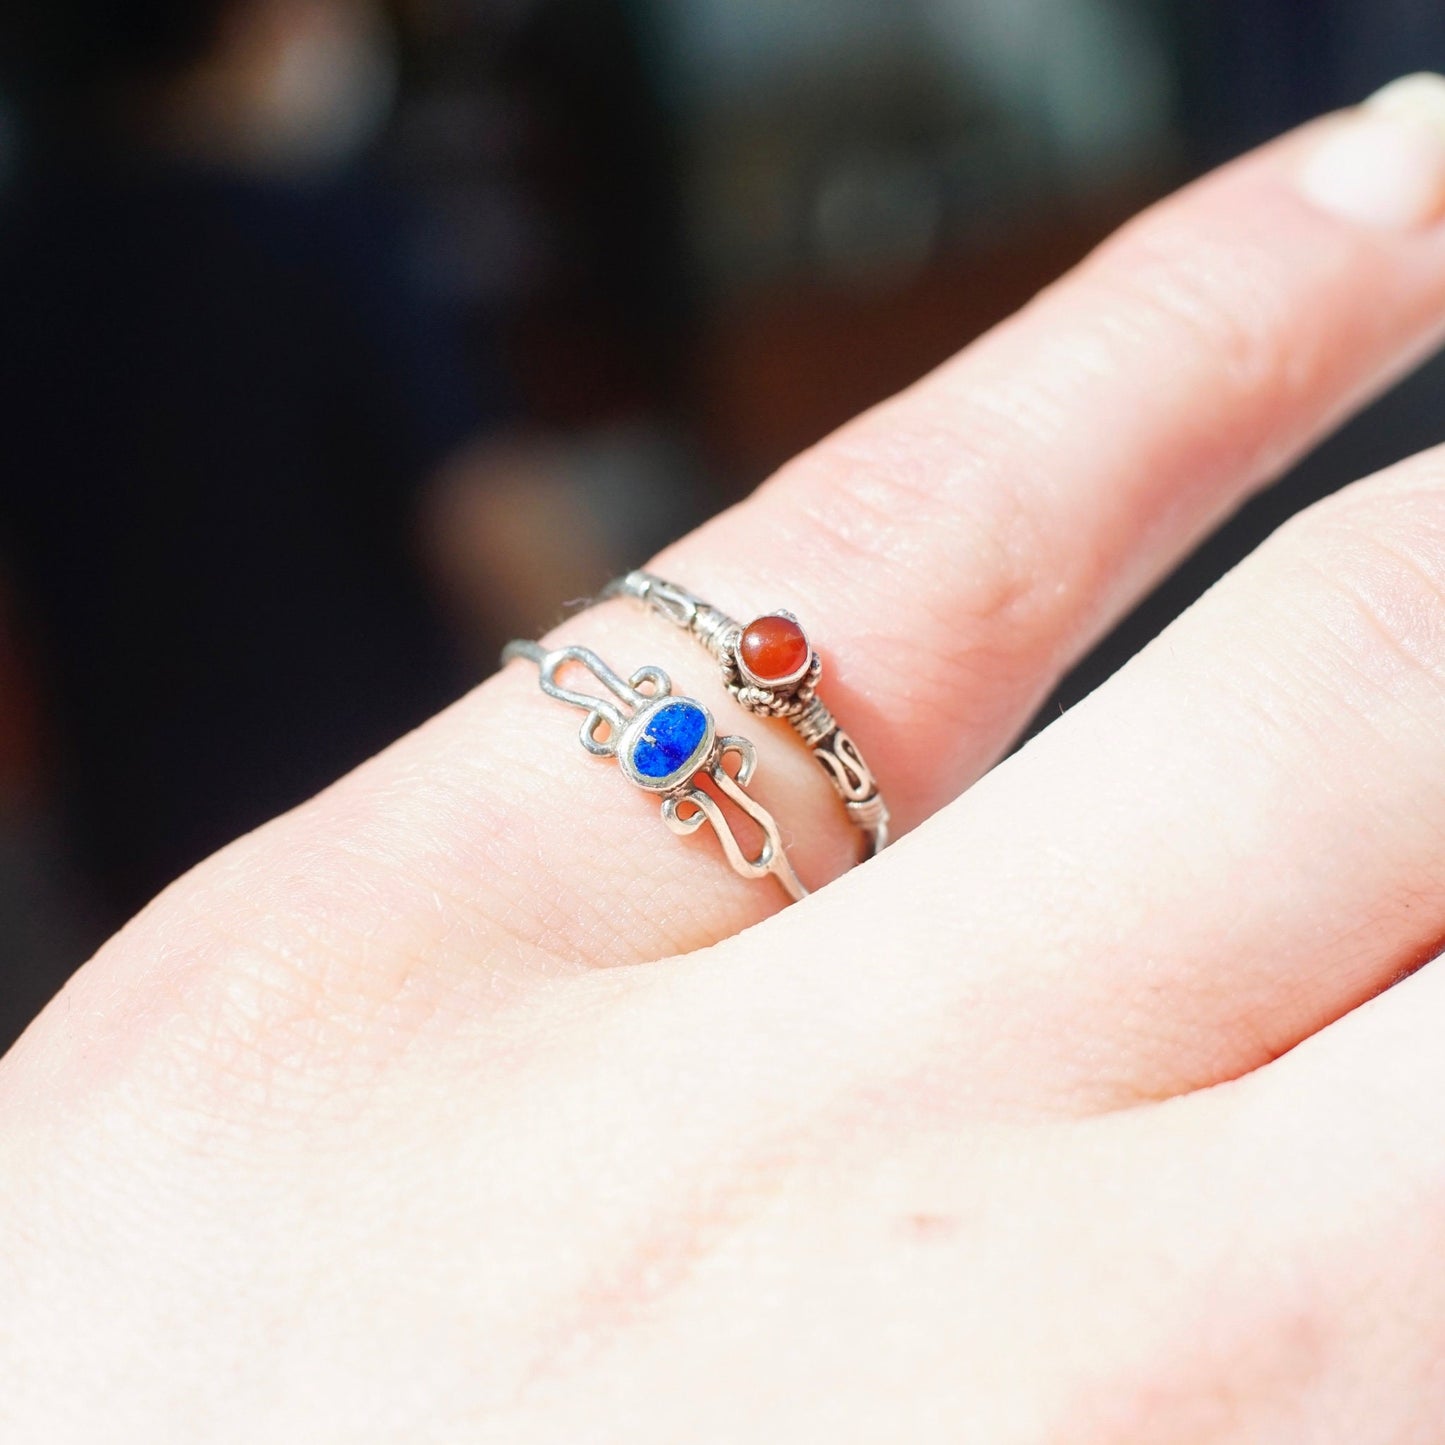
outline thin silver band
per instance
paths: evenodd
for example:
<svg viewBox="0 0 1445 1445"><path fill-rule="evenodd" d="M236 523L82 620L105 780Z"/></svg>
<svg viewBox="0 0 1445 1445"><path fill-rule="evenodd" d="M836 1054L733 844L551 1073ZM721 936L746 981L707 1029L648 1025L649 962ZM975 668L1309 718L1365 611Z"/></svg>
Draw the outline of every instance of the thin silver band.
<svg viewBox="0 0 1445 1445"><path fill-rule="evenodd" d="M804 672L786 686L760 686L749 680L738 653L744 629L737 621L679 586L644 571L634 571L607 584L602 597L628 596L692 634L712 655L722 670L725 686L745 709L759 715L786 719L818 760L842 799L850 820L865 836L867 857L879 853L889 842L889 815L875 778L851 737L843 730L816 692L823 664L814 651Z"/></svg>
<svg viewBox="0 0 1445 1445"><path fill-rule="evenodd" d="M776 820L745 790L756 769L756 751L748 738L718 734L710 711L692 698L673 696L671 680L659 666L643 666L625 680L590 649L574 645L549 652L531 640L514 640L503 649L502 664L521 658L537 664L542 692L586 712L579 736L583 747L594 756L615 758L630 783L661 797L661 816L668 827L680 836L696 832L706 820L713 829L733 870L748 880L774 877L792 900L799 900L808 894L788 860ZM718 800L696 783L705 774L723 796L751 819L764 837L759 849L750 856L737 841ZM559 673L568 666L585 668L611 694L610 698L571 689L558 681ZM731 755L737 758L736 772L730 773L724 763Z"/></svg>

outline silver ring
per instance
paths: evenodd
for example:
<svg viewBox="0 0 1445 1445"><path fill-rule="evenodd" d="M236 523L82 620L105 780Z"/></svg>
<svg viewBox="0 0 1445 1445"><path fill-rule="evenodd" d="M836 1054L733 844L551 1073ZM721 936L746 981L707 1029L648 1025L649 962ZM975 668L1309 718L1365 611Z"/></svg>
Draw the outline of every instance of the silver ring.
<svg viewBox="0 0 1445 1445"><path fill-rule="evenodd" d="M744 790L756 770L756 752L750 740L736 735L719 736L711 712L692 698L673 696L671 680L659 666L643 666L625 680L589 649L575 645L550 651L529 640L510 641L502 653L503 664L522 657L537 664L542 692L587 712L579 736L583 747L594 756L614 758L630 783L661 798L661 816L668 827L680 836L696 832L705 821L712 826L734 871L749 880L774 876L793 901L808 894L787 858L778 826L770 813ZM745 852L731 829L717 799L696 784L703 775L760 829L764 839L755 854ZM617 701L568 688L558 681L558 672L571 664L587 669ZM730 773L724 763L736 756L736 771Z"/></svg>
<svg viewBox="0 0 1445 1445"><path fill-rule="evenodd" d="M842 799L851 822L864 834L867 857L879 853L889 842L889 814L873 774L855 744L816 693L823 666L793 613L779 611L760 616L745 626L680 587L644 571L634 571L608 584L601 596L629 596L691 634L718 660L727 689L744 708L758 715L786 719L816 757Z"/></svg>

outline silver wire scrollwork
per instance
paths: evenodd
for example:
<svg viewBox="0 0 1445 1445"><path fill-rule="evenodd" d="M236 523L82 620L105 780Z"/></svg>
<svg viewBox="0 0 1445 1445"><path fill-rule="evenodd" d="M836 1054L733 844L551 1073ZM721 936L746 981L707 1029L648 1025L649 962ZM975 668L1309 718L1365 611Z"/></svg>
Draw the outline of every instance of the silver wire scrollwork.
<svg viewBox="0 0 1445 1445"><path fill-rule="evenodd" d="M576 645L548 651L532 641L513 641L503 652L503 663L523 657L538 665L540 687L547 695L586 712L580 731L581 745L594 756L619 758L625 774L637 785L661 794L661 815L666 825L679 836L695 833L705 820L713 829L733 870L747 879L776 878L792 900L802 899L807 893L788 860L779 827L768 810L744 790L756 770L756 752L751 741L738 735L717 736L710 712L692 699L676 699L700 711L707 723L697 754L661 786L639 776L620 751L628 747L635 729L656 712L658 704L673 697L671 680L665 671L653 665L640 667L626 681L590 649ZM718 800L697 784L703 775L761 830L762 843L751 855L740 844ZM577 690L559 681L559 674L570 665L584 668L605 687L611 698ZM728 772L726 761L737 757L736 773Z"/></svg>
<svg viewBox="0 0 1445 1445"><path fill-rule="evenodd" d="M838 728L828 741L815 749L815 755L829 773L839 794L847 803L861 803L877 796L876 782L851 737Z"/></svg>
<svg viewBox="0 0 1445 1445"><path fill-rule="evenodd" d="M745 877L760 877L779 872L778 861L787 862L778 828L771 815L744 790L756 767L756 750L750 741L736 734L718 738L716 760L707 772L719 789L758 825L764 838L755 856L747 856L729 826L716 799L695 784L664 800L662 818L673 831L683 836L695 832L705 820L712 825L734 870ZM725 766L728 755L738 755L738 772L730 775Z"/></svg>

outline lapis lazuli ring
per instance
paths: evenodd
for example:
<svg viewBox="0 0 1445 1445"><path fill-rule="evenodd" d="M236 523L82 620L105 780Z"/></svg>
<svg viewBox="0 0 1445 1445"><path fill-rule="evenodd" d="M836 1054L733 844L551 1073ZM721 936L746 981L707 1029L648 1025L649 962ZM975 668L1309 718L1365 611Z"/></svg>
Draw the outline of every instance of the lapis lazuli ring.
<svg viewBox="0 0 1445 1445"><path fill-rule="evenodd" d="M602 596L629 596L693 635L717 660L728 690L745 709L758 715L786 719L819 761L845 805L848 817L864 835L867 856L879 853L889 840L889 814L873 774L855 744L816 693L823 666L796 617L784 610L759 616L745 626L679 586L644 571L634 571L609 583Z"/></svg>
<svg viewBox="0 0 1445 1445"><path fill-rule="evenodd" d="M712 714L699 701L673 695L670 677L657 666L643 666L625 680L590 649L576 645L548 651L533 641L509 642L502 655L503 664L522 657L538 665L542 692L586 712L580 734L581 745L594 756L615 758L625 777L637 787L662 797L661 816L670 830L682 836L696 832L705 820L712 826L734 871L749 880L773 876L794 901L807 893L788 860L776 821L745 789L756 769L756 751L748 738L718 734ZM704 776L762 832L762 843L753 854L746 853L733 832L717 798L698 784ZM611 694L610 698L564 686L558 676L567 667L586 669ZM725 766L730 757L737 760L734 773Z"/></svg>

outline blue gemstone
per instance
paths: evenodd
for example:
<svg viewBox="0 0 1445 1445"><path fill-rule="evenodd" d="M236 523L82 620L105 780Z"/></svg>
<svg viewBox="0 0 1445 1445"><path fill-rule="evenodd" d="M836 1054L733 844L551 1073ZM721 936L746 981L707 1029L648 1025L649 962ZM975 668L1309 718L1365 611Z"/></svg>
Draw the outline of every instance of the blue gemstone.
<svg viewBox="0 0 1445 1445"><path fill-rule="evenodd" d="M634 769L640 776L656 779L667 777L684 766L693 755L705 735L708 725L706 713L696 704L683 699L665 704L650 715L644 729L633 746L631 758Z"/></svg>

